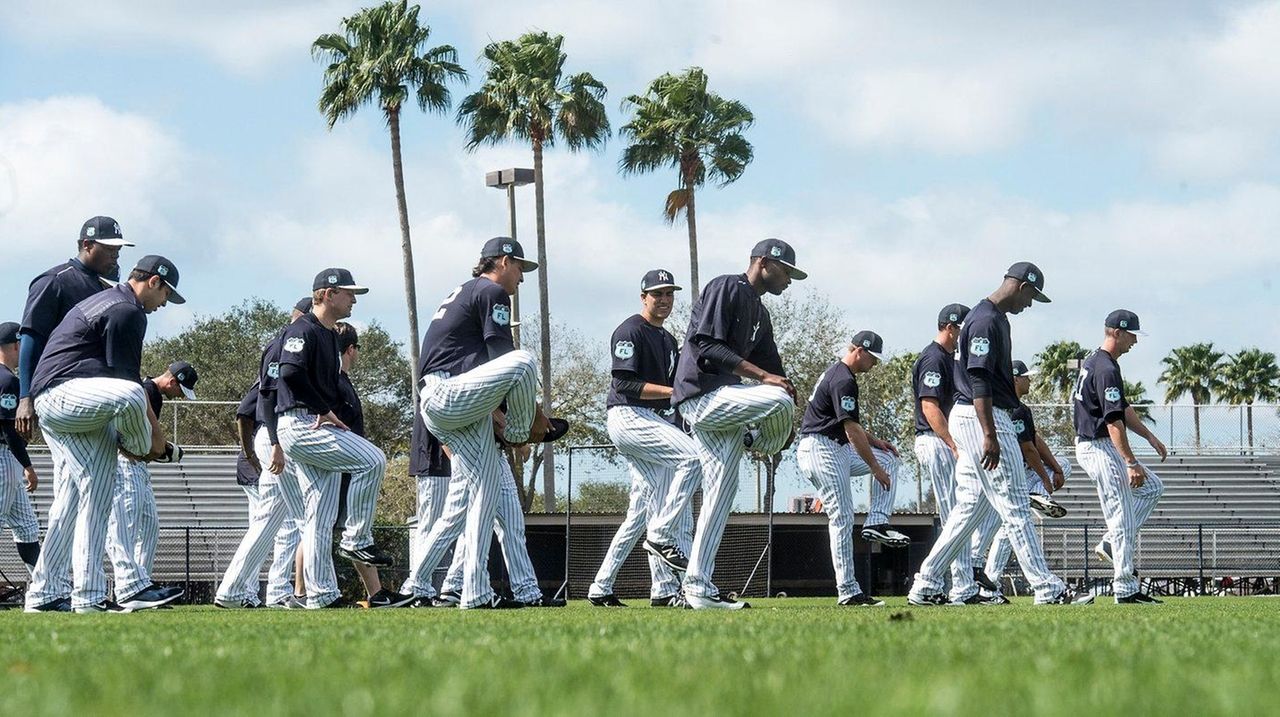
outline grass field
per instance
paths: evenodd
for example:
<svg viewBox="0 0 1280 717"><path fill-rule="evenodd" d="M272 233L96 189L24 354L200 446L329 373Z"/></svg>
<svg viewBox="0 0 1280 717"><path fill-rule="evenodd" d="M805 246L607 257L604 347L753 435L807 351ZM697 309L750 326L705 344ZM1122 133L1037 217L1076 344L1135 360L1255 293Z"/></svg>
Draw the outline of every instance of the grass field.
<svg viewBox="0 0 1280 717"><path fill-rule="evenodd" d="M28 615L0 612L0 715L305 714L538 714L645 715L714 714L1075 714L1268 714L1280 706L1280 602L1263 598L1172 599L1164 606L1033 606L1022 601L1006 607L908 608L900 597L881 609L835 608L830 600L762 600L750 611L731 613L647 609L602 610L577 601L566 609L503 611L414 610L317 612L225 611L201 607L125 615Z"/></svg>

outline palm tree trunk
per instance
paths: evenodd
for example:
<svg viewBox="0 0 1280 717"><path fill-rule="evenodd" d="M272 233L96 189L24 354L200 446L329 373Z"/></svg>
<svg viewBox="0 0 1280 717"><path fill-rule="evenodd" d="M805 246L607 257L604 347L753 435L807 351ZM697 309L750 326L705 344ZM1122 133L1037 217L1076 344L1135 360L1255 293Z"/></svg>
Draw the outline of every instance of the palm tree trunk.
<svg viewBox="0 0 1280 717"><path fill-rule="evenodd" d="M696 301L700 291L696 220L695 199L695 190L691 184L686 183L686 190L688 194L687 205L687 224L690 258L690 280L692 301Z"/></svg>
<svg viewBox="0 0 1280 717"><path fill-rule="evenodd" d="M544 207L543 156L542 140L535 136L533 141L537 250L541 273L539 284L540 314L540 362L542 381L543 409L549 413L551 409L551 327L549 313L548 282L548 268L546 246ZM555 506L554 481L554 456L552 444L548 443L544 445L543 477L544 512L554 512Z"/></svg>
<svg viewBox="0 0 1280 717"><path fill-rule="evenodd" d="M400 128L400 115L398 109L387 112L391 138L394 180L402 243L402 256L409 327L409 340L411 379L412 383L411 390L413 410L418 410L418 391L419 337L416 295L416 284L411 239L404 184L401 149Z"/></svg>
<svg viewBox="0 0 1280 717"><path fill-rule="evenodd" d="M1248 446L1251 453L1254 445L1254 433L1253 414L1252 410L1254 405L1250 402L1247 406L1246 416L1247 414L1248 442Z"/></svg>
<svg viewBox="0 0 1280 717"><path fill-rule="evenodd" d="M1197 449L1201 447L1200 407L1198 403L1193 405L1194 430L1195 438L1195 442Z"/></svg>

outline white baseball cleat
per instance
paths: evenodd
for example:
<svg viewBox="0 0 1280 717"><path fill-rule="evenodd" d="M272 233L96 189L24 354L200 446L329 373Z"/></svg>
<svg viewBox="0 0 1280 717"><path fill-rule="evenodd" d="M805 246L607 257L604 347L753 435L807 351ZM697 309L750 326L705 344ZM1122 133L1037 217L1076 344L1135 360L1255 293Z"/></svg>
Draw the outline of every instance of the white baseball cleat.
<svg viewBox="0 0 1280 717"><path fill-rule="evenodd" d="M1033 493L1029 495L1031 507L1041 513L1050 518L1059 518L1064 517L1067 513L1067 509L1054 500L1049 496L1037 493Z"/></svg>

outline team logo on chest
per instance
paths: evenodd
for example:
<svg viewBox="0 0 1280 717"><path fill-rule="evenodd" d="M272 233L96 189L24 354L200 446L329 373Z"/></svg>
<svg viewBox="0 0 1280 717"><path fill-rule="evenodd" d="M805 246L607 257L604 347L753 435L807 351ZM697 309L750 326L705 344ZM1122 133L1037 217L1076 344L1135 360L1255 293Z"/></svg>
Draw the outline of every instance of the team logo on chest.
<svg viewBox="0 0 1280 717"><path fill-rule="evenodd" d="M942 378L940 373L931 371L925 373L922 380L923 384L927 387L934 388L940 386Z"/></svg>
<svg viewBox="0 0 1280 717"><path fill-rule="evenodd" d="M274 379L279 379L279 362L273 362L268 365L266 373L270 377Z"/></svg>
<svg viewBox="0 0 1280 717"><path fill-rule="evenodd" d="M1121 399L1121 390L1117 387L1107 387L1104 392L1104 397L1107 402L1119 402Z"/></svg>
<svg viewBox="0 0 1280 717"><path fill-rule="evenodd" d="M0 396L0 408L11 410L15 409L18 403L16 395L12 394L4 394Z"/></svg>
<svg viewBox="0 0 1280 717"><path fill-rule="evenodd" d="M510 308L504 305L497 304L493 306L492 313L492 317L494 322L500 325L505 326L510 323Z"/></svg>
<svg viewBox="0 0 1280 717"><path fill-rule="evenodd" d="M971 340L970 347L970 352L975 355L982 356L989 354L990 348L990 342L988 338L984 337L976 337Z"/></svg>
<svg viewBox="0 0 1280 717"><path fill-rule="evenodd" d="M305 343L304 339L301 337L291 337L283 344L283 350L292 353L299 353L303 350Z"/></svg>
<svg viewBox="0 0 1280 717"><path fill-rule="evenodd" d="M840 400L841 408L847 412L852 412L856 407L856 399L852 396L842 396Z"/></svg>
<svg viewBox="0 0 1280 717"><path fill-rule="evenodd" d="M630 341L619 341L615 343L614 354L617 358L624 360L632 358L634 355L634 344Z"/></svg>
<svg viewBox="0 0 1280 717"><path fill-rule="evenodd" d="M1024 420L1018 419L1013 421L1013 426L1016 434L1020 434L1024 433L1026 429Z"/></svg>

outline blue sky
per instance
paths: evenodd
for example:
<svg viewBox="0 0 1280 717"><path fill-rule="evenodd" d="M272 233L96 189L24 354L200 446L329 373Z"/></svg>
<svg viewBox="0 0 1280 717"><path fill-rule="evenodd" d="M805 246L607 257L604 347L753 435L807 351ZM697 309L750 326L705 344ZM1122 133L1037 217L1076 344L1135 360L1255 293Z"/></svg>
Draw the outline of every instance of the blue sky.
<svg viewBox="0 0 1280 717"><path fill-rule="evenodd" d="M1102 316L1119 305L1138 311L1153 334L1126 359L1129 377L1153 385L1160 358L1174 345L1210 339L1229 351L1245 346L1280 347L1280 328L1266 319L1277 302L1273 277L1280 262L1280 118L1280 3L1081 3L1049 9L1018 3L986 3L975 11L944 3L694 1L627 4L532 0L433 4L422 10L437 42L454 44L477 87L482 45L535 27L565 34L570 70L589 70L606 83L614 127L624 123L619 102L659 73L701 64L718 92L741 99L754 110L756 160L737 184L699 198L703 277L742 269L749 246L767 235L790 239L813 278L801 287L829 294L855 327L879 330L892 349L916 350L929 341L937 307L952 301L975 302L989 291L1010 262L1027 258L1042 265L1055 301L1014 320L1018 353L1025 357L1057 337L1097 343ZM376 318L401 337L406 333L387 134L372 109L328 132L315 106L322 68L309 57L309 42L359 6L350 2L105 0L94 2L16 0L0 6L0 236L6 251L0 301L16 319L30 276L71 254L79 224L91 214L110 213L139 245L124 261L152 251L168 254L183 270L187 306L166 308L152 320L154 333L172 333L198 313L217 313L253 294L292 303L324 265L346 265L375 290L358 305L356 318ZM688 274L683 227L667 227L658 214L673 177L619 178L615 168L621 143L615 138L598 154L547 156L552 316L599 342L635 307L634 282L653 265ZM483 239L506 231L504 197L482 185L484 170L531 164L527 148L512 146L466 153L453 119L410 111L403 122L407 183L423 314L464 278ZM532 191L520 194L522 237L532 244Z"/></svg>

